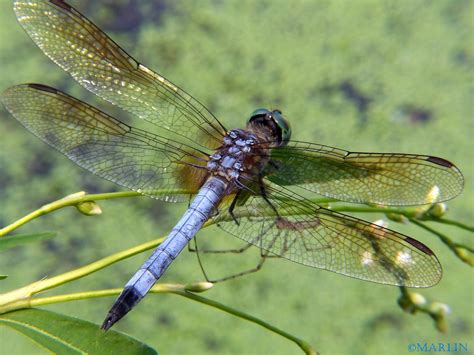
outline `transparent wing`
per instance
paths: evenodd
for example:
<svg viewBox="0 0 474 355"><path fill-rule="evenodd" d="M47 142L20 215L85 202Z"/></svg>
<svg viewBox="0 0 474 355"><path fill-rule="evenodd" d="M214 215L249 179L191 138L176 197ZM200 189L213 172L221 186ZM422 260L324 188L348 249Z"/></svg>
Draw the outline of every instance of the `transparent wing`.
<svg viewBox="0 0 474 355"><path fill-rule="evenodd" d="M437 157L421 155L348 152L340 149L321 145L302 142L290 142L286 147L273 149L271 153L272 164L267 176L270 181L282 185L298 185L308 190L330 197L350 202L405 206L432 203L448 200L459 194L463 187L463 177L458 168L448 161Z"/></svg>
<svg viewBox="0 0 474 355"><path fill-rule="evenodd" d="M81 166L97 175L136 191L165 200L177 200L197 191L205 178L206 155L192 148L145 131L133 128L78 100L52 88L37 84L26 84L9 88L2 94L1 98L9 112L31 132ZM169 193L162 193L172 189L181 189L183 194ZM161 190L159 197L156 190Z"/></svg>
<svg viewBox="0 0 474 355"><path fill-rule="evenodd" d="M187 139L188 144L195 144L213 149L219 145L225 130L215 117L201 104L187 93L163 77L137 62L96 26L72 7L60 0L17 0L14 4L14 9L19 22L28 34L46 55L67 72L79 83L87 89L108 101L160 127L172 131L174 136L179 135Z"/></svg>
<svg viewBox="0 0 474 355"><path fill-rule="evenodd" d="M325 209L302 198L280 193L272 193L268 197L278 215L263 198L256 196L247 196L241 204L237 203L233 213L238 225L229 213L227 206L221 206L221 212L213 218L220 228L237 237L280 257L308 266L324 269L356 278L379 283L412 287L428 287L437 283L441 278L442 270L437 258L429 248L420 242L396 232L362 220Z"/></svg>

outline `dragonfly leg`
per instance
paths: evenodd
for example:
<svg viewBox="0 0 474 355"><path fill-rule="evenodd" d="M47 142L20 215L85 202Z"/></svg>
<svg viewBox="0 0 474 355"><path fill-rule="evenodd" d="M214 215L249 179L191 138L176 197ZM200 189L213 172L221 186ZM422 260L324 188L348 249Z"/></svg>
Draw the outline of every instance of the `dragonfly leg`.
<svg viewBox="0 0 474 355"><path fill-rule="evenodd" d="M253 273L259 271L262 267L267 258L280 258L280 255L275 255L271 254L266 248L271 249L273 245L277 240L277 236L274 237L266 247L265 250L262 245L262 236L266 234L264 233L261 235L256 237L249 243L242 247L237 249L217 250L200 250L198 247L197 239L198 238L194 237L194 249L188 245L188 250L192 252L196 252L197 259L202 272L207 282L216 283L221 282L233 279ZM220 278L216 279L210 279L207 274L204 268L200 255L200 253L213 253L218 254L229 253L233 253L235 254L244 252L250 248L250 246L255 246L259 247L260 253L260 260L256 266L250 269L234 274Z"/></svg>
<svg viewBox="0 0 474 355"><path fill-rule="evenodd" d="M197 237L196 235L193 239L194 245L195 245L194 250L191 246L189 242L188 245L188 251L190 252L201 253L208 253L221 254L228 253L239 254L244 252L250 248L251 246L256 244L256 243L260 238L260 236L257 236L252 239L242 247L238 248L228 249L219 250L207 249L199 249L197 243Z"/></svg>
<svg viewBox="0 0 474 355"><path fill-rule="evenodd" d="M210 253L219 254L230 253L239 254L244 252L250 248L251 244L246 243L243 247L235 249L217 250L199 249L198 247L197 238L195 237L193 238L194 248L191 245L191 243L188 243L188 251L196 253L196 256L198 260L198 263L203 274L206 280L206 281L214 283L215 281L216 280L211 280L208 276L204 268L203 264L201 260L200 253Z"/></svg>
<svg viewBox="0 0 474 355"><path fill-rule="evenodd" d="M259 178L259 182L260 192L262 197L273 210L275 213L278 218L279 216L278 212L276 208L270 201L266 192L265 187L263 180L263 175L259 175L258 180Z"/></svg>
<svg viewBox="0 0 474 355"><path fill-rule="evenodd" d="M241 277L258 271L262 268L264 263L267 259L268 258L279 258L279 256L275 255L269 255L269 252L265 250L261 249L261 255L260 260L258 263L255 267L238 273L224 277L216 279L209 279L205 273L201 264L200 264L207 281L209 282L216 283L222 282Z"/></svg>
<svg viewBox="0 0 474 355"><path fill-rule="evenodd" d="M216 283L227 281L233 279L240 277L259 271L262 267L267 257L277 257L275 256L268 256L268 252L264 250L264 253L261 253L261 257L259 262L255 267L235 274L224 277L218 279L208 280L209 282Z"/></svg>
<svg viewBox="0 0 474 355"><path fill-rule="evenodd" d="M280 258L280 256L278 255L270 255L269 251L260 247L259 246L260 252L260 260L257 265L253 268L231 275L217 279L212 280L208 280L209 282L216 283L226 281L247 275L258 271L262 268L264 263L267 259L268 258ZM274 237L268 247L271 248L275 242L277 238L278 237ZM248 244L249 247L252 244Z"/></svg>
<svg viewBox="0 0 474 355"><path fill-rule="evenodd" d="M229 214L232 218L238 227L240 224L235 216L233 212L235 208L237 202L242 190L238 190L238 191L235 196L228 210Z"/></svg>
<svg viewBox="0 0 474 355"><path fill-rule="evenodd" d="M238 248L230 249L217 250L209 249L198 249L197 244L196 238L194 238L194 242L195 246L194 248L190 245L188 243L188 250L189 252L198 253L212 253L217 254L232 253L237 254L242 253L249 249L252 245L247 243L242 247Z"/></svg>
<svg viewBox="0 0 474 355"><path fill-rule="evenodd" d="M212 282L207 275L207 273L206 273L200 257L197 242L197 238L196 235L193 239L195 249L191 249L193 248L189 245L192 243L188 243L188 250L191 252L196 252L198 263L203 274L207 282Z"/></svg>

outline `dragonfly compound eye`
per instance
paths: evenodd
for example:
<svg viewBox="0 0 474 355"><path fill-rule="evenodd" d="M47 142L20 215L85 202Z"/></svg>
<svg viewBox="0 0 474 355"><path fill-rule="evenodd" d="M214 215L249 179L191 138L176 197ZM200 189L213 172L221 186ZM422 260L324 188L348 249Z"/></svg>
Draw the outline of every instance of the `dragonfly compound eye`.
<svg viewBox="0 0 474 355"><path fill-rule="evenodd" d="M281 136L280 146L283 146L287 144L291 137L291 128L289 123L283 116L280 110L274 110L271 114L274 121L277 127L280 131L280 138Z"/></svg>
<svg viewBox="0 0 474 355"><path fill-rule="evenodd" d="M287 144L291 136L291 129L289 124L287 120L282 115L281 111L277 110L270 111L266 109L261 108L254 111L251 115L247 125L248 126L259 127L257 128L261 130L265 130L269 131L267 134L271 135L273 139L273 142L277 142L279 146L283 146Z"/></svg>

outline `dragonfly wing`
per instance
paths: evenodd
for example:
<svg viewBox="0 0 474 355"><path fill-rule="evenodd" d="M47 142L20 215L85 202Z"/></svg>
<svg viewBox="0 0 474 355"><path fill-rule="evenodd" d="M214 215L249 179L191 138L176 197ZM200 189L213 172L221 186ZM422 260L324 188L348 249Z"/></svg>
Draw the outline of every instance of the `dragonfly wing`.
<svg viewBox="0 0 474 355"><path fill-rule="evenodd" d="M463 187L463 177L458 168L448 161L437 157L421 155L404 154L364 153L350 152L339 149L321 145L302 142L290 142L287 146L273 149L271 153L272 165L272 170L268 172L267 178L272 182L282 185L298 185L308 190L330 197L345 201L361 203L374 203L386 205L405 206L432 203L448 200L458 195Z"/></svg>
<svg viewBox="0 0 474 355"><path fill-rule="evenodd" d="M9 112L30 131L82 167L102 177L136 191L165 200L177 200L196 192L205 178L206 157L203 153L182 144L127 125L89 105L50 87L37 84L28 84L11 87L0 96ZM166 190L182 189L182 193L170 192L166 194Z"/></svg>
<svg viewBox="0 0 474 355"><path fill-rule="evenodd" d="M437 258L429 248L420 242L396 232L365 221L322 208L315 204L294 195L278 193L268 195L269 200L278 213L278 215L263 198L256 196L246 197L246 201L242 204L237 203L233 211L234 217L229 214L228 210L222 207L220 212L214 219L218 226L227 232L273 254L304 265L324 269L356 278L379 283L411 287L427 287L437 284L441 277L442 270Z"/></svg>
<svg viewBox="0 0 474 355"><path fill-rule="evenodd" d="M137 62L95 25L84 16L63 1L55 0L16 0L14 6L17 18L24 29L45 54L68 73L85 88L108 101L163 129L171 130L175 136L180 135L190 143L213 149L220 144L225 130L216 118L201 104L190 95L163 77Z"/></svg>

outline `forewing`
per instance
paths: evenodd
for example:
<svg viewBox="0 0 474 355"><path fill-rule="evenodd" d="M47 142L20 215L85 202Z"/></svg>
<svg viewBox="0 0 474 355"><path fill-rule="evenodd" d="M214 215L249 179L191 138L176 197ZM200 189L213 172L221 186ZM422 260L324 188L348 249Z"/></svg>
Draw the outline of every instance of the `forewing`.
<svg viewBox="0 0 474 355"><path fill-rule="evenodd" d="M50 87L37 84L28 84L11 87L2 94L1 98L9 112L29 130L44 141L64 154L75 163L97 175L141 193L166 200L178 200L196 191L205 177L205 166L206 156L190 147L129 126L78 100Z"/></svg>
<svg viewBox="0 0 474 355"><path fill-rule="evenodd" d="M272 182L283 185L298 185L305 189L330 197L345 201L361 203L373 203L386 205L403 206L433 203L448 200L458 195L463 187L463 177L458 168L448 161L437 157L421 155L402 154L366 153L349 152L339 149L321 145L302 142L290 142L287 146L273 149L271 153L272 164L267 177Z"/></svg>
<svg viewBox="0 0 474 355"><path fill-rule="evenodd" d="M114 104L160 127L172 131L175 136L180 136L187 139L188 144L194 144L213 149L219 145L225 130L211 113L201 104L187 93L163 77L137 62L96 26L76 10L63 1L57 0L17 0L14 5L17 18L24 29L45 54L66 71L79 83L87 89Z"/></svg>
<svg viewBox="0 0 474 355"><path fill-rule="evenodd" d="M278 213L278 218L275 212L263 198L255 196L248 197L243 205L237 204L233 212L238 225L228 211L227 206L221 206L221 211L214 219L218 226L231 234L273 254L304 265L324 269L356 278L379 283L411 287L428 287L437 284L442 274L441 266L432 251L422 243L399 233L362 220L322 208L306 200L292 196L278 196L272 194L268 198Z"/></svg>

